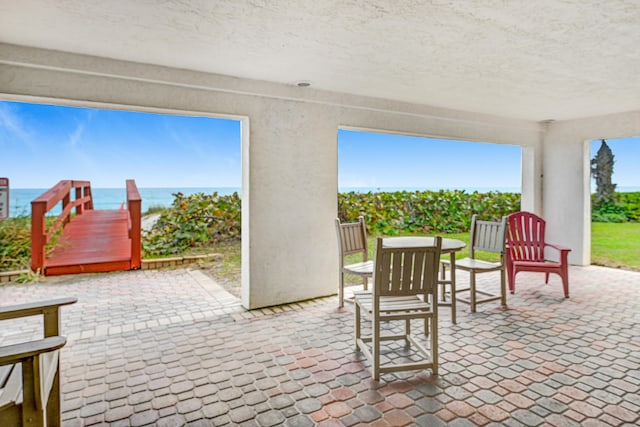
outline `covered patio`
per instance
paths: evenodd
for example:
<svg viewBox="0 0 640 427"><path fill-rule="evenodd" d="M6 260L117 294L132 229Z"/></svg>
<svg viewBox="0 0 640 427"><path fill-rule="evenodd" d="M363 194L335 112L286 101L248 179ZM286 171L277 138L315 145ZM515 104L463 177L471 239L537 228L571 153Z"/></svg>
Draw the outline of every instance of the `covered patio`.
<svg viewBox="0 0 640 427"><path fill-rule="evenodd" d="M338 310L336 296L251 311L243 310L241 303L199 270L156 270L51 278L41 283L1 286L0 299L17 303L70 295L78 297L79 303L62 309L62 330L69 340L62 354L63 426L92 425L131 426L205 426L230 424L252 426L334 426L347 425L404 426L476 425L539 426L637 425L640 420L640 273L591 266L571 268L572 298L564 299L557 276L545 287L542 276L525 272L519 276L517 293L508 299L508 309L489 303L472 315L466 305L459 308L457 325L451 325L449 309L440 309L441 369L437 378L424 371L381 375L381 381L372 381L364 356L354 350L352 304ZM2 322L0 346L42 333L38 321ZM494 281L483 279L479 286L493 291Z"/></svg>
<svg viewBox="0 0 640 427"><path fill-rule="evenodd" d="M534 2L474 1L237 1L169 0L164 2L28 0L0 2L0 97L6 100L151 112L237 118L242 125L242 299L234 299L198 270L158 270L48 279L44 282L0 286L1 305L65 296L77 296L79 303L62 309L62 333L70 339L62 351L63 426L98 425L126 426L291 425L491 425L524 426L633 425L640 421L640 273L590 266L590 191L589 140L640 135L640 58L638 51L640 10L634 0L587 1L543 0ZM353 307L337 308L338 254L333 223L337 210L337 129L354 129L521 146L522 150L522 207L547 219L547 239L571 247L571 298L564 299L556 277L545 287L539 275L519 274L517 294L508 298L508 310L485 304L476 315L459 308L457 325L448 322L449 310L440 310L440 375L413 372L383 375L381 382L372 381L363 357L353 346ZM0 345L27 339L39 331L36 322L2 324ZM152 165L153 152L139 160ZM479 286L496 286L483 276Z"/></svg>
<svg viewBox="0 0 640 427"><path fill-rule="evenodd" d="M634 0L589 1L545 0L534 2L474 1L436 2L279 0L274 2L201 1L131 2L124 0L105 2L34 0L0 3L0 97L8 100L173 114L230 117L241 120L242 182L242 305L254 309L330 295L336 291L338 265L333 223L337 210L337 129L353 129L520 146L522 151L521 207L547 219L548 240L571 247L570 264L590 265L590 140L640 135L640 57L635 53L640 35L640 10ZM153 153L140 158L141 164L153 163Z"/></svg>

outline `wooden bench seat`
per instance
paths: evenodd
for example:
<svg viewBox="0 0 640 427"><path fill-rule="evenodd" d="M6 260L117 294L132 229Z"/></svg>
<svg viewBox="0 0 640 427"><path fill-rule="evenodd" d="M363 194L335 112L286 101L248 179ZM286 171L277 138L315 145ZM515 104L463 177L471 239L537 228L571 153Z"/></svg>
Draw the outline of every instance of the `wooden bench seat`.
<svg viewBox="0 0 640 427"><path fill-rule="evenodd" d="M21 426L60 426L60 410L59 351L66 343L66 338L59 336L60 322L60 307L78 302L76 298L63 298L47 301L0 307L0 320L5 320L42 314L44 327L44 338L36 340L0 347L0 419L2 427Z"/></svg>

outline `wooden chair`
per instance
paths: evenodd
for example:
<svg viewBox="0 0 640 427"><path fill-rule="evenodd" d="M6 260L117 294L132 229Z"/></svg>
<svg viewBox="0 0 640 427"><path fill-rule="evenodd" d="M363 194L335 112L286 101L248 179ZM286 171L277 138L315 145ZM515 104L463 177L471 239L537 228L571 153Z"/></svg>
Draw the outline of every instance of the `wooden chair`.
<svg viewBox="0 0 640 427"><path fill-rule="evenodd" d="M368 279L373 276L373 261L368 259L368 248L366 228L363 217L361 215L356 223L341 223L337 217L335 220L339 251L339 269L340 273L339 282L339 307L344 307L344 275L349 274L362 277L363 281L364 289L368 290ZM349 255L358 253L362 255L362 261L345 265L345 257Z"/></svg>
<svg viewBox="0 0 640 427"><path fill-rule="evenodd" d="M545 283L548 283L550 273L558 274L562 280L565 298L569 298L568 265L567 257L571 249L563 246L549 243L545 241L545 221L535 214L528 212L519 212L508 215L507 246L507 271L510 293L515 293L515 277L518 272L524 271L545 273ZM545 251L548 247L558 254L558 261L545 261Z"/></svg>
<svg viewBox="0 0 640 427"><path fill-rule="evenodd" d="M437 290L438 268L442 241L440 237L436 237L434 246L406 248L384 248L382 238L377 238L373 284L373 290L368 292L364 291L355 293L355 348L361 350L370 361L373 379L378 380L381 373L423 369L431 369L435 376L438 372L437 309ZM390 340L405 340L407 344L413 345L423 360L417 361L412 358L406 363L386 363L381 367L381 342ZM425 323L425 333L430 336L429 350L411 336L411 319L423 319ZM404 335L381 335L381 322L404 319L405 323ZM371 322L371 336L363 337L361 327L361 316L367 317Z"/></svg>
<svg viewBox="0 0 640 427"><path fill-rule="evenodd" d="M65 345L66 338L59 336L61 306L75 303L77 298L62 298L47 301L10 306L0 307L0 320L4 320L36 315L42 315L44 319L44 339L0 347L0 419L2 427L27 426L61 426L60 404L59 349Z"/></svg>
<svg viewBox="0 0 640 427"><path fill-rule="evenodd" d="M499 222L477 220L477 215L473 214L470 233L470 256L456 261L454 268L470 272L469 288L456 289L456 293L469 291L469 299L456 297L456 300L469 304L471 312L476 312L476 305L480 304L500 300L502 305L506 306L505 254L506 216ZM500 272L500 296L476 289L476 274L496 271ZM487 252L500 254L500 262L492 262L476 259L477 252ZM449 260L441 259L443 280L446 274L446 269L450 264ZM478 299L477 294L481 294L484 298Z"/></svg>

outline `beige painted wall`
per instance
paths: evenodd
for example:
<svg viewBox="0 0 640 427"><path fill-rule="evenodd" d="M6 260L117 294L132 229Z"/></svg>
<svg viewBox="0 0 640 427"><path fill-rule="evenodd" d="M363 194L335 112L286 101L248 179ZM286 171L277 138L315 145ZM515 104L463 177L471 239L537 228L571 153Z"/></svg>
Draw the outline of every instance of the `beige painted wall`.
<svg viewBox="0 0 640 427"><path fill-rule="evenodd" d="M243 281L242 300L245 307L256 308L333 294L337 288L337 249L333 223L337 210L337 131L339 127L376 130L415 135L521 145L523 149L523 209L542 212L541 162L549 157L542 157L543 127L536 123L505 119L484 115L347 95L206 74L0 44L0 97L4 99L145 111L229 116L242 119L243 185ZM544 197L544 203L565 205L567 190ZM555 221L565 221L553 213L563 211L550 206L547 210ZM544 182L558 178L558 174L548 173ZM567 146L562 155L570 158L571 147ZM553 224L554 233L561 228ZM546 148L552 139L544 140Z"/></svg>

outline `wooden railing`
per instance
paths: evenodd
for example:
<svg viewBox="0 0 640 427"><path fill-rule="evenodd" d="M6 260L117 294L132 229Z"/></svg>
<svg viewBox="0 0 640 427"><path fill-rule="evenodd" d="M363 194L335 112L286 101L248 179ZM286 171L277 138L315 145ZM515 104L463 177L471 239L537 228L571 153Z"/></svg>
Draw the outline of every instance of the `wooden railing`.
<svg viewBox="0 0 640 427"><path fill-rule="evenodd" d="M81 181L63 180L31 202L31 265L33 272L42 271L44 266L46 246L58 230L69 222L74 207L76 215L82 215L86 210L93 210L90 181ZM62 201L62 211L48 231L46 228L46 214ZM75 200L71 200L71 191L75 189Z"/></svg>
<svg viewBox="0 0 640 427"><path fill-rule="evenodd" d="M131 240L131 269L137 269L141 268L141 197L134 180L131 179L126 181L127 201L127 208L129 212L129 236Z"/></svg>
<svg viewBox="0 0 640 427"><path fill-rule="evenodd" d="M31 202L32 206L31 221L31 267L34 272L44 272L46 257L46 245L50 242L54 235L70 221L74 208L76 216L94 209L90 181L81 181L63 180ZM134 180L126 180L129 240L131 240L131 256L130 269L139 269L141 265L141 197ZM46 219L46 214L62 201L62 211L47 230ZM71 201L71 193L76 197Z"/></svg>

